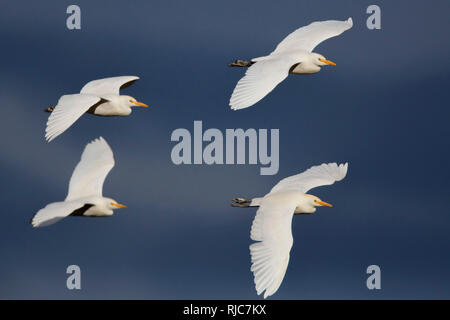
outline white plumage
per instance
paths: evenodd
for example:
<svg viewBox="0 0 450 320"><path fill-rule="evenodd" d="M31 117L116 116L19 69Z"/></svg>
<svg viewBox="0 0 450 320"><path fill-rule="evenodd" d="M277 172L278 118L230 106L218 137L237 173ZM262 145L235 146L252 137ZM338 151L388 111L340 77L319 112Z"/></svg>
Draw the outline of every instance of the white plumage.
<svg viewBox="0 0 450 320"><path fill-rule="evenodd" d="M251 260L252 264L251 269L254 275L255 287L259 296L265 290L264 299L276 292L281 283L287 268L289 260L289 255L293 242L291 230L291 225L293 213L295 209L295 204L291 202L279 202L274 200L266 202L259 208L252 224L250 239L259 241L250 245Z"/></svg>
<svg viewBox="0 0 450 320"><path fill-rule="evenodd" d="M291 227L293 215L314 213L317 206L332 206L317 197L306 193L312 188L325 185L330 185L341 180L346 176L348 164L329 163L313 167L299 174L283 179L264 197L247 200L241 198L233 199L233 206L241 207L258 206L257 212L252 224L250 238L258 242L251 244L250 249L252 265L250 270L253 272L255 285L258 295L264 292L264 298L274 294L278 289L283 279L288 265L290 252L293 242Z"/></svg>
<svg viewBox="0 0 450 320"><path fill-rule="evenodd" d="M243 109L253 105L264 97L270 92L291 73L296 74L308 74L320 72L321 66L336 64L328 60L322 55L312 52L316 46L327 39L337 36L352 27L353 23L351 17L346 21L337 21L333 20L327 21L314 22L298 29L286 37L276 48L270 55L252 59L251 61L244 64L230 64L233 66L249 66L245 75L237 84L230 99L230 105L233 110Z"/></svg>
<svg viewBox="0 0 450 320"><path fill-rule="evenodd" d="M345 21L330 20L326 21L317 21L303 27L299 28L290 34L279 43L276 48L271 54L287 52L300 50L310 52L322 42L328 39L339 35L353 26L352 18L349 18Z"/></svg>
<svg viewBox="0 0 450 320"><path fill-rule="evenodd" d="M319 186L330 185L337 181L342 180L346 175L348 168L348 163L338 165L335 163L331 163L314 166L299 174L285 178L280 181L271 189L270 194L273 194L279 192L284 192L290 190L295 191L299 191L302 193L307 193L311 189Z"/></svg>
<svg viewBox="0 0 450 320"><path fill-rule="evenodd" d="M39 227L49 225L54 223L61 219L70 215L89 216L109 216L113 214L113 210L119 208L125 208L126 206L118 203L114 200L110 198L106 198L102 196L103 183L107 175L114 165L114 160L112 150L104 139L100 137L87 145L84 150L80 160L75 169L70 180L68 194L65 200L62 202L51 203L44 208L38 211L31 221L32 227Z"/></svg>
<svg viewBox="0 0 450 320"><path fill-rule="evenodd" d="M253 105L263 98L288 76L290 67L296 63L294 58L287 57L283 59L277 58L259 61L248 68L244 77L240 79L234 90L230 100L230 107L235 110L245 108Z"/></svg>
<svg viewBox="0 0 450 320"><path fill-rule="evenodd" d="M53 108L46 109L52 113L48 119L45 136L47 141L50 142L66 130L79 118L85 113L90 113L99 116L127 116L132 112L131 107L136 106L149 107L145 104L137 101L131 96L120 95L120 89L127 87L140 78L133 76L122 76L95 80L88 83L82 88L79 94L64 95L59 100L57 105Z"/></svg>
<svg viewBox="0 0 450 320"><path fill-rule="evenodd" d="M112 150L104 139L101 137L98 139L93 141L86 146L79 162L74 170L70 180L68 194L65 200L69 200L78 199L83 197L94 196L102 197L103 184L108 174L115 164Z"/></svg>
<svg viewBox="0 0 450 320"><path fill-rule="evenodd" d="M132 84L140 78L136 76L119 76L117 77L113 77L100 79L91 81L84 85L80 92L82 94L94 94L100 96L104 96L113 94L114 95L120 95L120 89L126 88Z"/></svg>

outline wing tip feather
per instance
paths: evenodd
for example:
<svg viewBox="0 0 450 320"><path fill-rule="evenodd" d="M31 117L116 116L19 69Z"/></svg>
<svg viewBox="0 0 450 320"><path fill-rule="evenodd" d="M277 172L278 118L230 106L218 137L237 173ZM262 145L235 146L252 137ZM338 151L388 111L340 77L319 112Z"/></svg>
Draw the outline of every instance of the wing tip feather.
<svg viewBox="0 0 450 320"><path fill-rule="evenodd" d="M352 17L349 17L346 22L348 23L351 28L353 26L353 22Z"/></svg>

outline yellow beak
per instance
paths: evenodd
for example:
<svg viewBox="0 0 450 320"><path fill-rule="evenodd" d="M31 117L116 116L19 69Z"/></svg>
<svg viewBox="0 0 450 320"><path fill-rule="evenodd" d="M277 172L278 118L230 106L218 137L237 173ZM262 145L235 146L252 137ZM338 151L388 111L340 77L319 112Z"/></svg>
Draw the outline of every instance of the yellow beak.
<svg viewBox="0 0 450 320"><path fill-rule="evenodd" d="M335 66L337 65L333 62L332 61L320 58L319 57L319 61L320 61L326 64Z"/></svg>
<svg viewBox="0 0 450 320"><path fill-rule="evenodd" d="M112 203L112 205L118 208L127 208L127 206L122 204L116 203Z"/></svg>
<svg viewBox="0 0 450 320"><path fill-rule="evenodd" d="M133 103L138 106L139 106L143 107L148 108L149 106L143 103L136 101L133 102Z"/></svg>
<svg viewBox="0 0 450 320"><path fill-rule="evenodd" d="M334 207L332 205L326 202L319 200L321 201L317 200L316 202L321 205L323 206Z"/></svg>

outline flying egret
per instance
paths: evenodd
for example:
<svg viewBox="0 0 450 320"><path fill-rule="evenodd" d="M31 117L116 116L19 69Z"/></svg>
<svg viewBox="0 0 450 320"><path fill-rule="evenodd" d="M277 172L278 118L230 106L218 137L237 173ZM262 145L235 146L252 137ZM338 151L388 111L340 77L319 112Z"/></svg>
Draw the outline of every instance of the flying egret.
<svg viewBox="0 0 450 320"><path fill-rule="evenodd" d="M292 218L294 214L311 214L315 212L317 206L325 206L332 207L332 205L314 196L306 193L311 189L319 186L330 185L341 180L346 176L348 164L329 163L313 167L299 174L283 179L272 188L270 192L263 197L250 200L239 198L233 199L233 207L259 207L252 224L250 237L257 242L250 245L250 251L252 264L251 269L254 275L254 280L258 296L264 291L264 298L274 294L278 289L284 277L288 265L290 251L293 243L293 239L291 230Z"/></svg>
<svg viewBox="0 0 450 320"><path fill-rule="evenodd" d="M66 130L79 118L85 113L89 113L99 116L128 116L132 111L131 107L138 106L148 108L148 105L137 101L133 97L119 94L120 89L126 88L140 78L136 76L121 76L101 79L88 82L81 90L79 94L64 95L59 99L58 104L54 107L47 108L45 111L52 112L47 122L46 132L45 136L47 141L50 142Z"/></svg>
<svg viewBox="0 0 450 320"><path fill-rule="evenodd" d="M296 74L311 74L319 72L322 66L329 65L336 65L335 63L326 59L323 55L312 52L315 47L325 40L339 35L352 27L353 23L351 17L346 21L338 21L334 20L314 22L306 26L300 28L290 34L280 43L270 55L251 59L251 61L237 60L230 64L230 66L249 67L246 72L245 76L239 80L232 94L229 104L233 110L243 109L253 105L263 98L269 93L281 82L287 77L289 73Z"/></svg>
<svg viewBox="0 0 450 320"><path fill-rule="evenodd" d="M104 181L107 175L114 165L113 152L105 140L101 137L86 145L80 160L75 169L70 180L67 198L62 202L51 203L42 209L38 211L31 221L32 227L37 227L46 226L55 223L61 219L70 216L104 217L113 215L113 209L126 208L126 206L118 203L114 199L102 197L102 190Z"/></svg>

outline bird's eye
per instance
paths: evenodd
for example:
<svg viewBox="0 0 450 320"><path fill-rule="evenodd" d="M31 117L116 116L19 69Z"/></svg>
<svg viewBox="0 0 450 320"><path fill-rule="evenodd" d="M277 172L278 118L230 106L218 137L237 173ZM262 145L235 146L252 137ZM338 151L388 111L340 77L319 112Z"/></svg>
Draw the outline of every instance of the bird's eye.
<svg viewBox="0 0 450 320"><path fill-rule="evenodd" d="M133 100L129 100L130 103L133 103Z"/></svg>

